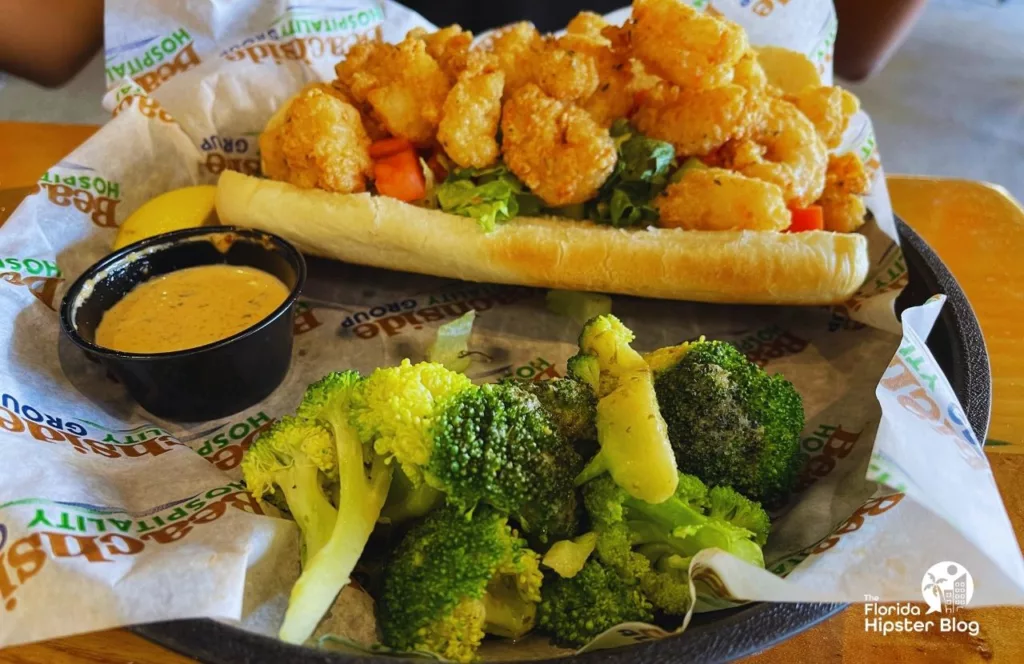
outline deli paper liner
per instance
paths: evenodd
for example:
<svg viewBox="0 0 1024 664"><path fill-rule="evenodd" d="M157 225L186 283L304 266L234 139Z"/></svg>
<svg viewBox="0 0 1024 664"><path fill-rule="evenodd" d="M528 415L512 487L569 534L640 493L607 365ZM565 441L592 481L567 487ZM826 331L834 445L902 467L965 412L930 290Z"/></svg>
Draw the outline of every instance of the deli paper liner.
<svg viewBox="0 0 1024 664"><path fill-rule="evenodd" d="M466 283L318 261L295 318L295 359L283 384L264 403L222 420L184 426L155 419L134 405L105 372L60 338L57 308L68 283L108 251L118 225L139 205L165 190L213 181L224 169L258 172L258 134L275 107L309 81L332 79L334 65L357 37L379 28L388 40L398 40L413 26L433 27L419 15L391 2L219 2L199 0L140 3L108 0L106 23L108 93L102 101L114 116L97 134L49 170L0 231L0 315L4 317L0 380L0 646L137 623L203 616L274 635L298 571L297 528L245 494L238 466L245 449L274 419L293 410L304 387L332 369L371 369L424 357L438 325L475 308L470 377L486 382L508 375L540 379L560 375L575 346L578 324L546 311L542 290ZM868 165L873 185L867 204L875 219L866 226L873 268L861 291L842 306L827 308L739 307L614 297L613 311L637 332L637 348L648 350L703 335L734 341L752 360L790 379L804 397L807 417L798 494L777 516L765 554L769 571L759 570L717 551L702 551L692 567L697 611L748 600L855 602L870 594L886 600L920 600L922 574L937 561L957 560L975 576L974 606L1024 602L1024 564L982 448L925 343L943 302L940 296L895 318L893 302L908 281L869 119L861 112L852 122L840 151L857 151ZM827 0L785 2L691 2L744 24L754 44L779 44L808 54L829 82L836 17ZM368 599L350 586L333 608L325 648L370 647L373 625ZM482 653L489 657L541 657L565 652L537 635L515 645L489 640ZM602 647L666 635L659 627L625 624L587 647ZM624 20L627 8L609 18Z"/></svg>

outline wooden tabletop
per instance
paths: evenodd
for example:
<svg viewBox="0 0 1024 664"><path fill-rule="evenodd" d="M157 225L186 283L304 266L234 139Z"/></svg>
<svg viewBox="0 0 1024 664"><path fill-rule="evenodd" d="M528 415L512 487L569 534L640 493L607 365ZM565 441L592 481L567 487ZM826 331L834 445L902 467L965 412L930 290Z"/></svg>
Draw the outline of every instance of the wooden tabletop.
<svg viewBox="0 0 1024 664"><path fill-rule="evenodd" d="M1024 432L1024 306L1024 209L999 187L968 181L890 175L889 186L896 211L927 240L958 279L979 318L990 353L994 387L992 422L986 449L1019 541L1024 535ZM747 659L745 664L786 664L805 661L826 662L885 661L895 663L919 663L1024 662L1024 608L968 609L958 616L979 622L981 632L975 637L967 635L902 634L885 636L864 633L862 611L856 606L768 651ZM59 160L96 129L91 127L0 122L0 223L48 167ZM108 631L1 650L0 664L81 664L98 662L148 664L180 664L192 661L123 630Z"/></svg>

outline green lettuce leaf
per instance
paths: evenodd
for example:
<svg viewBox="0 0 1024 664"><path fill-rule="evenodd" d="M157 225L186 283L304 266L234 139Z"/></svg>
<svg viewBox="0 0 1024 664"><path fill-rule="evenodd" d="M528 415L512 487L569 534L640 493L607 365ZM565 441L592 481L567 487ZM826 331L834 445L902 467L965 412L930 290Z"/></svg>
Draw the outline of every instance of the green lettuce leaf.
<svg viewBox="0 0 1024 664"><path fill-rule="evenodd" d="M438 204L444 211L476 219L485 232L490 232L500 223L520 215L527 216L537 214L543 209L540 199L527 191L525 187L504 164L500 162L494 166L480 169L454 169L437 189Z"/></svg>
<svg viewBox="0 0 1024 664"><path fill-rule="evenodd" d="M659 215L652 201L667 186L669 174L675 165L675 149L670 143L650 138L634 130L625 119L619 119L611 126L610 133L615 141L618 157L616 165L611 175L599 191L597 198L587 204L587 217L595 221L619 227L649 225L657 222Z"/></svg>

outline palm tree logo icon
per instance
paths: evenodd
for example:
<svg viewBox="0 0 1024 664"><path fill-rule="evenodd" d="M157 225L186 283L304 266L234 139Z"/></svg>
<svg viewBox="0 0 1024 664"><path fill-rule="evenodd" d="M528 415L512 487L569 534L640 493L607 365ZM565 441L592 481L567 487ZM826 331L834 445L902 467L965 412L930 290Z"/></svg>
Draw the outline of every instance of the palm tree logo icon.
<svg viewBox="0 0 1024 664"><path fill-rule="evenodd" d="M951 613L965 606L969 603L974 591L973 579L965 567L952 561L945 561L933 565L925 574L922 580L922 595L929 608L927 614L944 611Z"/></svg>

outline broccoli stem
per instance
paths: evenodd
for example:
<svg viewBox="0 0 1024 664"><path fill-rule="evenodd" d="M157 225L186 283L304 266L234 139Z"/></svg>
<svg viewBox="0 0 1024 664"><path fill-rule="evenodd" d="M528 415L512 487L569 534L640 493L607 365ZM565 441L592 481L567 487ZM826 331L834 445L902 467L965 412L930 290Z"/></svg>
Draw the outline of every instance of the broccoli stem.
<svg viewBox="0 0 1024 664"><path fill-rule="evenodd" d="M328 611L338 593L349 582L351 574L362 553L380 515L390 486L392 470L383 457L374 454L368 474L365 468L363 447L356 432L345 420L336 417L330 424L334 432L337 449L340 491L339 506L330 539L309 561L292 589L284 621L279 632L279 637L286 642L301 644L312 634L320 620Z"/></svg>
<svg viewBox="0 0 1024 664"><path fill-rule="evenodd" d="M336 511L324 493L319 479L317 467L310 463L294 463L275 474L275 481L282 490L289 509L303 536L301 540L301 559L304 566L328 541L334 526Z"/></svg>
<svg viewBox="0 0 1024 664"><path fill-rule="evenodd" d="M656 543L665 545L683 557L691 557L701 550L709 548L717 548L730 553L743 560L760 567L764 566L763 554L760 546L748 537L752 534L745 529L706 516L683 500L671 498L663 503L653 504L634 499L628 499L622 504L626 509L632 544L639 545ZM632 520L638 516L643 520Z"/></svg>
<svg viewBox="0 0 1024 664"><path fill-rule="evenodd" d="M424 516L444 501L444 494L421 480L420 485L416 487L400 467L394 474L391 487L388 493L388 497L381 514L381 518L389 520L393 525Z"/></svg>
<svg viewBox="0 0 1024 664"><path fill-rule="evenodd" d="M536 613L536 604L522 598L517 588L514 575L499 575L489 583L482 599L485 610L485 624L484 629L486 633L517 640L531 630L534 624Z"/></svg>
<svg viewBox="0 0 1024 664"><path fill-rule="evenodd" d="M575 486L580 486L601 475L608 471L608 458L601 450L596 453L591 460L577 476L575 480Z"/></svg>
<svg viewBox="0 0 1024 664"><path fill-rule="evenodd" d="M685 502L674 497L656 504L628 497L623 504L630 515L640 515L645 521L652 522L662 527L667 535L671 535L676 528L699 528L710 521L705 515Z"/></svg>

